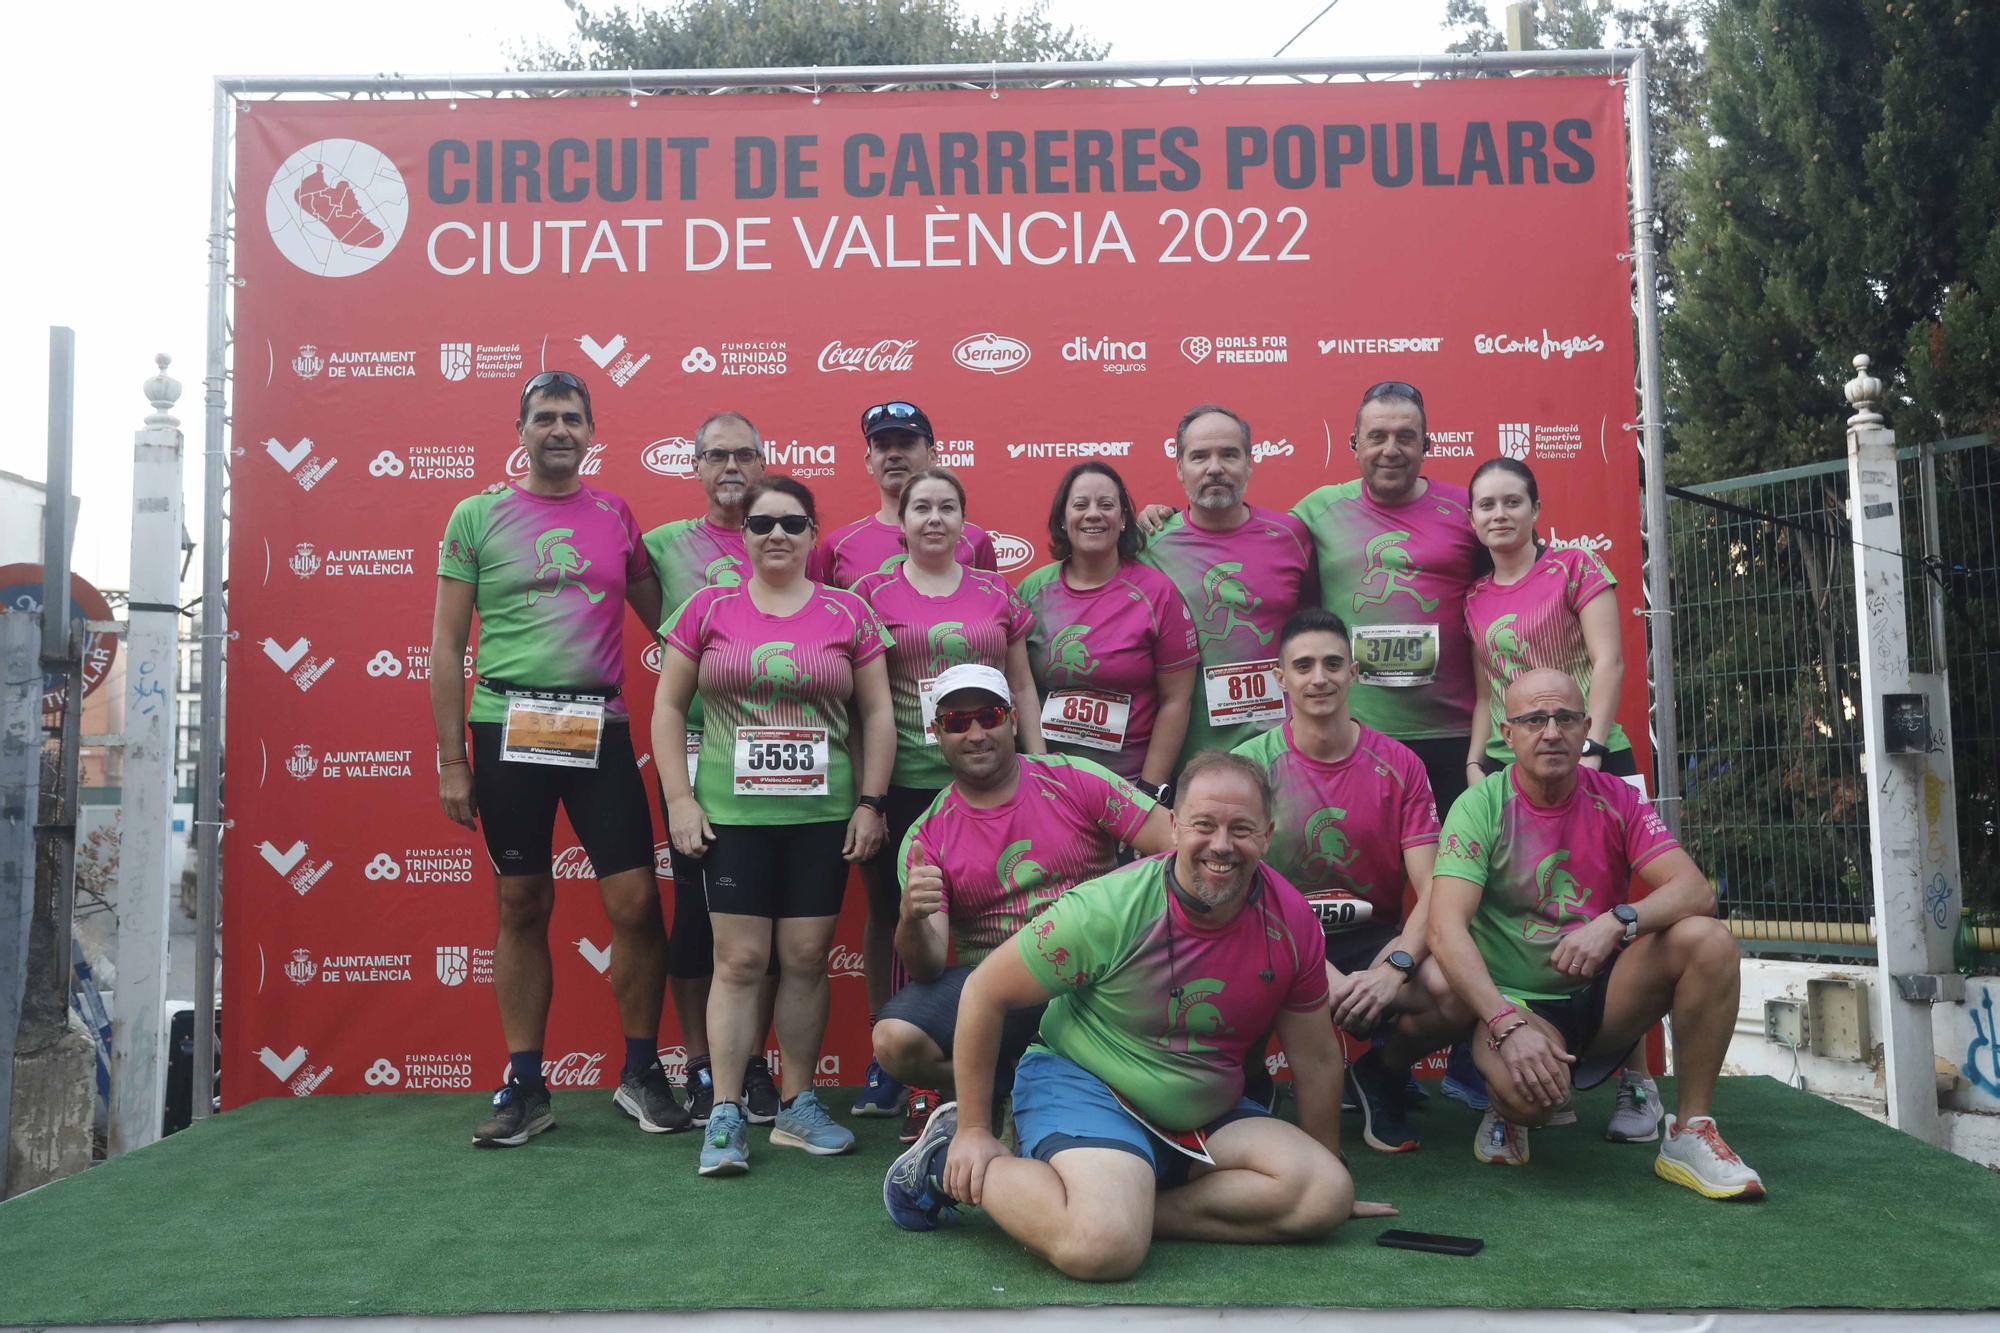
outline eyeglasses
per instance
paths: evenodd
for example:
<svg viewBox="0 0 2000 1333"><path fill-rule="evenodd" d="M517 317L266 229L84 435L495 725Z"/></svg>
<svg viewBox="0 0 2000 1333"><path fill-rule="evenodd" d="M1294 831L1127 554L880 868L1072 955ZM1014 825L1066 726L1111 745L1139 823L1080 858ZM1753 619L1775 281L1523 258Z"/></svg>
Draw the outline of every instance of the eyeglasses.
<svg viewBox="0 0 2000 1333"><path fill-rule="evenodd" d="M700 462L706 465L720 467L732 461L739 467L747 467L760 458L759 451L751 447L743 447L734 450L710 449L702 451L698 456Z"/></svg>
<svg viewBox="0 0 2000 1333"><path fill-rule="evenodd" d="M522 390L519 415L525 420L529 398L538 391L558 386L575 393L583 399L588 414L590 399L589 392L581 379L572 373L564 371L544 371L529 379Z"/></svg>
<svg viewBox="0 0 2000 1333"><path fill-rule="evenodd" d="M984 730L992 731L998 729L1012 717L1012 709L1003 705L987 705L972 709L941 709L936 714L936 721L944 731L956 735L966 733L975 723Z"/></svg>
<svg viewBox="0 0 2000 1333"><path fill-rule="evenodd" d="M903 401L892 401L868 407L862 415L861 424L864 435L886 420L891 421L906 421L924 416L921 410L913 404Z"/></svg>
<svg viewBox="0 0 2000 1333"><path fill-rule="evenodd" d="M782 527L787 534L795 536L805 533L812 525L812 520L804 514L788 514L784 515L758 514L745 517L744 526L750 533L761 536L769 535L776 527Z"/></svg>
<svg viewBox="0 0 2000 1333"><path fill-rule="evenodd" d="M1532 732L1544 731L1552 721L1560 730L1568 730L1589 721L1589 715L1584 712L1566 709L1551 711L1537 711L1505 719L1511 724L1525 728Z"/></svg>
<svg viewBox="0 0 2000 1333"><path fill-rule="evenodd" d="M1363 404L1385 398L1398 398L1407 399L1414 403L1421 411L1424 407L1422 392L1409 382L1397 381L1383 381L1375 384L1366 390L1361 400Z"/></svg>

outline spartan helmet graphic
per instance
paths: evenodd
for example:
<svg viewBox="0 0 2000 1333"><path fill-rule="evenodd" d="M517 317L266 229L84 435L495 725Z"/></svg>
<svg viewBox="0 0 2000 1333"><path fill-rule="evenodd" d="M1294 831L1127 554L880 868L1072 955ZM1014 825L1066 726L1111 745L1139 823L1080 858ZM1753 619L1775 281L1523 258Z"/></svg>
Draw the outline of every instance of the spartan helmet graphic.
<svg viewBox="0 0 2000 1333"><path fill-rule="evenodd" d="M591 568L591 562L582 556L569 539L574 536L573 528L559 527L544 531L535 541L538 579L545 579L553 574L556 580L553 587L537 587L530 590L527 598L529 606L545 598L558 597L565 588L575 587L592 605L600 602L606 594L601 591L592 591L576 578Z"/></svg>
<svg viewBox="0 0 2000 1333"><path fill-rule="evenodd" d="M932 626L927 633L931 655L928 669L934 674L938 674L948 667L971 661L972 649L962 621L945 621Z"/></svg>
<svg viewBox="0 0 2000 1333"><path fill-rule="evenodd" d="M725 555L716 558L705 567L704 576L707 583L712 586L731 587L740 586L742 582L742 560L732 555Z"/></svg>
<svg viewBox="0 0 2000 1333"><path fill-rule="evenodd" d="M1373 591L1354 593L1353 608L1359 610L1366 606L1385 604L1396 592L1406 593L1426 613L1434 610L1438 603L1436 598L1425 598L1415 590L1412 581L1414 575L1421 572L1405 547L1411 536L1406 529L1380 533L1368 542L1365 551L1367 563L1361 581L1364 588L1380 580L1380 587Z"/></svg>
<svg viewBox="0 0 2000 1333"><path fill-rule="evenodd" d="M1562 867L1571 854L1566 850L1552 853L1538 864L1535 874L1538 896L1537 906L1545 912L1552 912L1554 923L1530 918L1524 929L1524 937L1530 940L1544 940L1558 936L1567 922L1588 920L1581 910L1590 896L1590 890L1582 886L1574 875Z"/></svg>
<svg viewBox="0 0 2000 1333"><path fill-rule="evenodd" d="M1516 613L1509 613L1495 621L1488 629L1486 635L1486 648L1497 673L1510 680L1526 667L1519 638L1513 627L1518 617Z"/></svg>
<svg viewBox="0 0 2000 1333"><path fill-rule="evenodd" d="M1261 645L1269 645L1273 636L1260 630L1245 616L1262 606L1262 598L1251 593L1239 576L1244 568L1241 562L1222 562L1210 567L1203 575L1202 585L1207 604L1203 617L1204 623L1202 633L1210 639L1225 639L1238 627L1248 630ZM1214 624L1219 617L1221 621L1219 628Z"/></svg>
<svg viewBox="0 0 2000 1333"><path fill-rule="evenodd" d="M796 646L789 641L763 644L752 653L753 682L751 689L753 697L745 700L745 708L762 713L782 704L797 703L801 687L812 679L788 654Z"/></svg>
<svg viewBox="0 0 2000 1333"><path fill-rule="evenodd" d="M1060 629L1050 642L1051 665L1074 676L1089 677L1097 668L1100 662L1090 654L1085 638L1092 628L1088 625L1074 624Z"/></svg>
<svg viewBox="0 0 2000 1333"><path fill-rule="evenodd" d="M1329 807L1318 810L1305 826L1306 859L1304 868L1308 879L1322 881L1334 869L1345 871L1353 862L1357 854L1341 823L1348 816L1345 808Z"/></svg>

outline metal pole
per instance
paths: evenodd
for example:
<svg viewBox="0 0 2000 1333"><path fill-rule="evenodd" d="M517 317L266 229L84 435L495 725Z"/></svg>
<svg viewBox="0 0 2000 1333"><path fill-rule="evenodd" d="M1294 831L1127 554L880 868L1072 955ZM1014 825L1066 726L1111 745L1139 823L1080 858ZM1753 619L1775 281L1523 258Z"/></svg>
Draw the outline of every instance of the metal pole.
<svg viewBox="0 0 2000 1333"><path fill-rule="evenodd" d="M1646 606L1652 681L1652 709L1656 802L1668 827L1678 836L1681 824L1681 788L1677 738L1677 714L1672 638L1672 603L1664 457L1664 418L1654 222L1655 211L1651 156L1652 137L1647 87L1648 57L1640 50L1627 73L1628 116L1631 123L1634 256L1637 270L1638 345L1642 419L1643 529L1646 566Z"/></svg>
<svg viewBox="0 0 2000 1333"><path fill-rule="evenodd" d="M69 530L73 436L75 335L68 327L50 327L49 336L47 467L43 532L43 572L42 649L45 662L64 651L70 640L70 611Z"/></svg>
<svg viewBox="0 0 2000 1333"><path fill-rule="evenodd" d="M25 1001L36 864L35 843L42 747L42 684L39 623L28 615L0 615L0 1199L7 1198L7 1167L11 1152L13 1067Z"/></svg>
<svg viewBox="0 0 2000 1333"><path fill-rule="evenodd" d="M219 80L214 89L205 378L203 561L203 592L198 651L200 655L200 716L195 825L198 852L191 1114L197 1120L207 1117L215 1094L215 968L217 948L220 861L223 653L227 624L224 595L224 507L228 450L225 395L227 368L227 294L229 277L228 152L232 103Z"/></svg>

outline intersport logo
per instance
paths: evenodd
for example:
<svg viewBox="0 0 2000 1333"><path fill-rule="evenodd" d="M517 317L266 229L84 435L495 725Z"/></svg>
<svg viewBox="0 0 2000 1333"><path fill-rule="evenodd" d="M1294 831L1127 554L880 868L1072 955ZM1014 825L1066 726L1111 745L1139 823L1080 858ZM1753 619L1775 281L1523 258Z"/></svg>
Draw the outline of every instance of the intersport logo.
<svg viewBox="0 0 2000 1333"><path fill-rule="evenodd" d="M910 371L914 364L913 354L918 340L884 338L871 345L849 347L839 339L829 342L819 353L817 365L820 371L830 373L835 371L877 373Z"/></svg>
<svg viewBox="0 0 2000 1333"><path fill-rule="evenodd" d="M1016 338L991 332L986 332L967 337L955 345L952 355L955 362L967 370L992 374L997 376L1011 373L1026 365L1031 358L1031 350L1026 343Z"/></svg>

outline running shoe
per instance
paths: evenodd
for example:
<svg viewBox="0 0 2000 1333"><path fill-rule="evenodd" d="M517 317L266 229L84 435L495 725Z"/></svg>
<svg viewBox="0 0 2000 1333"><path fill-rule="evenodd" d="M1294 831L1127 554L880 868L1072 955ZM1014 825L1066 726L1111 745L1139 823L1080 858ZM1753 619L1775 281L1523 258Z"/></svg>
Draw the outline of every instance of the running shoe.
<svg viewBox="0 0 2000 1333"><path fill-rule="evenodd" d="M698 1174L705 1176L727 1176L744 1174L749 1170L745 1123L742 1108L731 1100L714 1105L707 1125L698 1163Z"/></svg>
<svg viewBox="0 0 2000 1333"><path fill-rule="evenodd" d="M1415 1150L1421 1146L1420 1135L1404 1120L1407 1104L1402 1085L1404 1080L1384 1066L1378 1052L1370 1050L1348 1065L1348 1085L1354 1089L1362 1117L1362 1138L1370 1148L1383 1153L1399 1153Z"/></svg>
<svg viewBox="0 0 2000 1333"><path fill-rule="evenodd" d="M753 1124L770 1124L778 1117L781 1107L781 1095L772 1078L766 1057L755 1057L749 1061L745 1071L744 1086L747 1120Z"/></svg>
<svg viewBox="0 0 2000 1333"><path fill-rule="evenodd" d="M942 1099L935 1090L911 1087L907 1091L907 1110L899 1136L901 1142L907 1144L914 1143L921 1137L925 1124Z"/></svg>
<svg viewBox="0 0 2000 1333"><path fill-rule="evenodd" d="M956 1203L942 1189L942 1172L956 1125L956 1102L947 1102L935 1109L918 1141L895 1160L885 1177L883 1192L884 1204L894 1224L906 1230L921 1231L935 1230L941 1221L957 1221Z"/></svg>
<svg viewBox="0 0 2000 1333"><path fill-rule="evenodd" d="M529 1088L510 1078L492 1097L493 1115L475 1129L473 1145L484 1147L504 1147L519 1146L535 1135L555 1127L549 1092L546 1086Z"/></svg>
<svg viewBox="0 0 2000 1333"><path fill-rule="evenodd" d="M1665 1116L1665 1130L1655 1162L1655 1174L1668 1181L1684 1186L1708 1198L1723 1200L1761 1200L1767 1196L1758 1173L1743 1162L1721 1137L1711 1116L1690 1117L1683 1126L1673 1115Z"/></svg>
<svg viewBox="0 0 2000 1333"><path fill-rule="evenodd" d="M903 1085L880 1068L872 1058L867 1067L864 1087L850 1109L850 1115L856 1117L891 1117L902 1109Z"/></svg>
<svg viewBox="0 0 2000 1333"><path fill-rule="evenodd" d="M778 1112L769 1140L775 1146L798 1147L814 1155L828 1156L845 1154L853 1149L856 1140L852 1132L837 1124L811 1089L802 1092Z"/></svg>
<svg viewBox="0 0 2000 1333"><path fill-rule="evenodd" d="M658 1134L679 1132L690 1128L693 1123L688 1112L674 1096L673 1087L657 1058L645 1071L638 1073L627 1070L622 1074L619 1087L614 1095L614 1104L622 1111L636 1120L645 1132Z"/></svg>
<svg viewBox="0 0 2000 1333"><path fill-rule="evenodd" d="M705 1060L700 1065L690 1068L687 1074L684 1091L692 1124L703 1127L708 1123L714 1102L714 1088L711 1067Z"/></svg>
<svg viewBox="0 0 2000 1333"><path fill-rule="evenodd" d="M1468 1042L1461 1042L1451 1048L1448 1058L1447 1071L1441 1086L1442 1095L1475 1110L1484 1111L1489 1108L1490 1101L1485 1081L1474 1063Z"/></svg>
<svg viewBox="0 0 2000 1333"><path fill-rule="evenodd" d="M1576 1124L1577 1120L1574 1104L1572 1088L1541 1128L1560 1127Z"/></svg>
<svg viewBox="0 0 2000 1333"><path fill-rule="evenodd" d="M1489 1107L1482 1117L1473 1146L1475 1156L1481 1163L1517 1166L1529 1162L1530 1150L1528 1136L1521 1128L1506 1121L1494 1110Z"/></svg>
<svg viewBox="0 0 2000 1333"><path fill-rule="evenodd" d="M1627 1069L1621 1075L1617 1091L1616 1107L1606 1126L1604 1133L1606 1139L1613 1142L1643 1143L1657 1140L1660 1136L1660 1125L1664 1112L1654 1080L1650 1076Z"/></svg>
<svg viewBox="0 0 2000 1333"><path fill-rule="evenodd" d="M1405 1097L1410 1106L1417 1107L1426 1102L1431 1098L1428 1090L1424 1088L1413 1071L1405 1079Z"/></svg>

